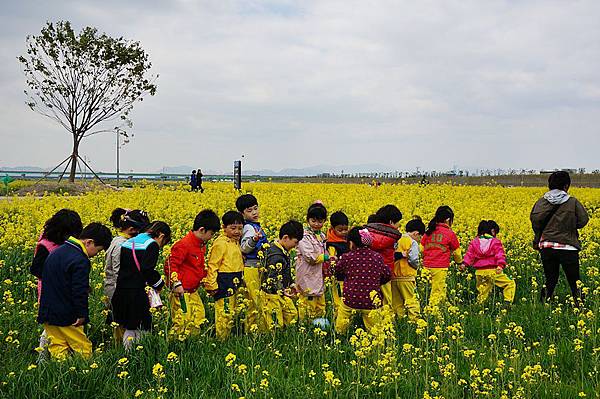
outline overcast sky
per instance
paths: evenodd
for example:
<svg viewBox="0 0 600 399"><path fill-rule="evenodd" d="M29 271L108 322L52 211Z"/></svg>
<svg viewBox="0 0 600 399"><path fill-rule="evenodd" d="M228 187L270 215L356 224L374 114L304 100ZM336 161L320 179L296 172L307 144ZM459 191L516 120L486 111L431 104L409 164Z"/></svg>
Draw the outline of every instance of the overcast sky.
<svg viewBox="0 0 600 399"><path fill-rule="evenodd" d="M89 24L108 34L138 40L150 55L154 73L159 74L157 95L136 105L133 115L135 139L122 150L122 170L153 171L165 166L190 165L216 170L231 170L232 160L245 153L246 166L253 169L377 163L399 170L461 168L536 168L571 167L600 168L600 1L487 1L473 0L423 1L243 1L147 0L61 1L3 0L0 21L0 166L32 165L46 167L55 165L68 155L71 145L69 134L54 122L29 110L25 105L25 79L16 57L24 52L26 35L38 33L46 21L69 20L77 30ZM85 140L81 150L99 170L114 170L114 135Z"/></svg>

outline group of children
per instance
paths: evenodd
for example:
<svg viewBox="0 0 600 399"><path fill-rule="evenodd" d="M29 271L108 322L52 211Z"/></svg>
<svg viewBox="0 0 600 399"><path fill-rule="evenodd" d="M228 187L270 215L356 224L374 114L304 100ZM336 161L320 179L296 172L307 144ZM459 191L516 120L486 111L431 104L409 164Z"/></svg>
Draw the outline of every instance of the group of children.
<svg viewBox="0 0 600 399"><path fill-rule="evenodd" d="M107 321L114 329L115 338L128 348L152 327L152 308L162 306L160 291L168 286L171 321L170 337L179 339L199 334L207 320L201 290L214 299L215 336L222 341L228 337L237 318L242 318L246 333L271 331L308 320L326 321L326 297L331 298L336 332L342 334L348 331L355 314L361 315L368 331L379 321L374 310L387 305L398 316L416 320L421 312L416 283L417 272L422 262L425 275L430 276L431 290L429 305L438 306L446 300L446 278L452 259L463 269L467 266L475 267L479 302L485 302L494 285L502 288L505 301L510 303L514 300L515 282L503 273L506 261L502 244L496 236L500 228L495 221L483 221L463 260L456 234L451 230L455 215L449 206L439 207L427 227L418 216L407 222L404 234L398 230L403 215L395 205L385 205L369 218L366 225L351 227L347 216L339 211L331 214L329 230L323 231L328 215L326 207L318 200L307 209L305 226L294 220L282 224L277 239L270 242L260 223L260 211L257 199L252 194L243 194L236 201L237 211L228 211L220 218L211 210L203 210L196 216L191 231L173 245L164 265L164 281L157 269L161 248L171 241L171 230L165 222L151 221L144 211L117 208L110 219L118 234L113 240L109 228L94 222L83 229L78 214L69 210L61 210L47 222L37 247L31 269L40 282L38 322L45 326L39 345L48 348L51 356L62 359L71 351L87 356L91 355L91 343L84 334L83 325L89 321L88 306L90 257L106 249L104 288ZM212 240L208 254L206 245Z"/></svg>

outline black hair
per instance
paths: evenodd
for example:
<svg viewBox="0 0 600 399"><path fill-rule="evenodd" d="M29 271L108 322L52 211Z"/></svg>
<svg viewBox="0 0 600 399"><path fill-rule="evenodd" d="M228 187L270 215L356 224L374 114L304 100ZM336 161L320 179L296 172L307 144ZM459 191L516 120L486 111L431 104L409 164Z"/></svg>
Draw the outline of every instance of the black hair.
<svg viewBox="0 0 600 399"><path fill-rule="evenodd" d="M550 190L556 189L563 190L567 187L571 185L571 179L569 173L565 171L556 171L551 174L548 179L548 186Z"/></svg>
<svg viewBox="0 0 600 399"><path fill-rule="evenodd" d="M195 174L196 172L196 170L192 170L192 174Z"/></svg>
<svg viewBox="0 0 600 399"><path fill-rule="evenodd" d="M366 246L367 245L362 242L362 239L360 235L360 230L365 227L360 227L356 226L351 229L348 234L347 239L348 241L353 243L357 248L361 248Z"/></svg>
<svg viewBox="0 0 600 399"><path fill-rule="evenodd" d="M337 211L333 213L332 213L330 217L330 221L331 227L335 228L336 227L341 225L346 226L350 225L349 224L349 220L346 214L341 211Z"/></svg>
<svg viewBox="0 0 600 399"><path fill-rule="evenodd" d="M144 228L144 232L150 235L150 237L155 238L159 236L160 234L164 234L165 238L165 243L171 242L171 229L169 225L165 222L161 221L154 221Z"/></svg>
<svg viewBox="0 0 600 399"><path fill-rule="evenodd" d="M282 225L279 232L279 239L283 238L286 234L290 239L296 239L299 241L303 239L304 235L304 229L301 223L297 221L291 220Z"/></svg>
<svg viewBox="0 0 600 399"><path fill-rule="evenodd" d="M80 235L80 240L90 239L94 241L95 246L101 247L105 250L109 248L112 240L112 236L111 232L107 227L100 223L92 222L85 227Z"/></svg>
<svg viewBox="0 0 600 399"><path fill-rule="evenodd" d="M45 222L42 237L54 243L59 245L63 243L71 236L78 238L81 234L83 227L79 214L73 210L67 209L61 209Z"/></svg>
<svg viewBox="0 0 600 399"><path fill-rule="evenodd" d="M236 203L236 207L239 212L243 212L245 210L254 206L258 206L258 202L255 196L251 194L244 194L237 198Z"/></svg>
<svg viewBox="0 0 600 399"><path fill-rule="evenodd" d="M478 226L478 230L477 235L479 236L488 234L491 235L491 226L488 220L481 220Z"/></svg>
<svg viewBox="0 0 600 399"><path fill-rule="evenodd" d="M420 234L423 235L425 232L425 225L422 221L420 217L416 216L406 224L406 232L412 232L416 231Z"/></svg>
<svg viewBox="0 0 600 399"><path fill-rule="evenodd" d="M211 210L207 209L203 210L197 214L194 220L193 229L195 231L203 227L205 231L209 231L218 232L221 226L219 218L217 214Z"/></svg>
<svg viewBox="0 0 600 399"><path fill-rule="evenodd" d="M379 221L379 220L376 214L372 214L368 217L367 222L367 224L374 223L378 223Z"/></svg>
<svg viewBox="0 0 600 399"><path fill-rule="evenodd" d="M402 213L395 205L389 204L380 208L375 214L377 218L378 222L387 224L391 222L391 224L398 223L402 218Z"/></svg>
<svg viewBox="0 0 600 399"><path fill-rule="evenodd" d="M490 233L491 235L492 231L496 233L494 234L498 234L500 231L500 227L496 221L492 220L488 220L488 222L490 226Z"/></svg>
<svg viewBox="0 0 600 399"><path fill-rule="evenodd" d="M222 222L224 226L228 226L234 224L244 224L244 219L242 214L236 211L227 211L222 217Z"/></svg>
<svg viewBox="0 0 600 399"><path fill-rule="evenodd" d="M111 222L115 228L122 230L132 227L138 230L142 230L144 227L150 223L147 213L141 210L128 210L121 208L116 208L112 213L110 219Z"/></svg>
<svg viewBox="0 0 600 399"><path fill-rule="evenodd" d="M436 228L437 224L445 222L448 218L452 222L454 218L454 212L449 206L445 205L439 207L436 211L434 218L430 221L427 227L425 234L430 236Z"/></svg>
<svg viewBox="0 0 600 399"><path fill-rule="evenodd" d="M307 220L310 219L323 220L323 221L327 219L327 210L323 204L321 203L315 203L311 205L310 206L307 211Z"/></svg>

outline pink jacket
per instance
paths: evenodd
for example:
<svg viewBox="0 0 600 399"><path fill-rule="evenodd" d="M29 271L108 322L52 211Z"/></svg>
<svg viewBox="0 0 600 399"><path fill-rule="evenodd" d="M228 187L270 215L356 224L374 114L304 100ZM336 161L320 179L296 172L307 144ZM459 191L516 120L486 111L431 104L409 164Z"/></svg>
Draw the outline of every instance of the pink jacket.
<svg viewBox="0 0 600 399"><path fill-rule="evenodd" d="M296 272L296 283L299 289L307 295L321 296L324 292L324 283L322 265L324 261L325 249L325 236L322 232L318 238L310 229L305 229L303 238L299 243L297 249Z"/></svg>
<svg viewBox="0 0 600 399"><path fill-rule="evenodd" d="M506 258L504 249L501 241L494 237L484 237L476 237L470 244L464 258L464 264L481 270L490 269L494 269L497 267L505 268L506 264Z"/></svg>

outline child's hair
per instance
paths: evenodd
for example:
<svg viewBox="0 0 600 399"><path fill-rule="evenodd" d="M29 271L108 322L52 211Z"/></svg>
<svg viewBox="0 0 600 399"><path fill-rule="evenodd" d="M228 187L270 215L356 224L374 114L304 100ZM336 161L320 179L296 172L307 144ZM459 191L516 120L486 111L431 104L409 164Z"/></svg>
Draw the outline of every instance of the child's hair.
<svg viewBox="0 0 600 399"><path fill-rule="evenodd" d="M244 224L244 219L242 214L236 211L227 211L222 217L222 222L224 226L228 226L234 224Z"/></svg>
<svg viewBox="0 0 600 399"><path fill-rule="evenodd" d="M430 221L427 227L425 234L429 236L434 232L438 223L444 223L448 218L452 222L454 218L454 212L449 206L445 205L439 207L436 211L434 218Z"/></svg>
<svg viewBox="0 0 600 399"><path fill-rule="evenodd" d="M196 215L193 226L193 230L196 231L203 227L205 231L209 231L218 232L220 229L220 221L218 215L212 210L207 209L201 211Z"/></svg>
<svg viewBox="0 0 600 399"><path fill-rule="evenodd" d="M140 230L150 223L147 213L141 210L128 210L121 208L117 208L113 210L110 219L112 225L116 228L120 230L124 230L132 227L138 230Z"/></svg>
<svg viewBox="0 0 600 399"><path fill-rule="evenodd" d="M378 222L387 224L391 222L391 224L398 223L402 218L402 213L395 205L389 204L380 208L375 214Z"/></svg>
<svg viewBox="0 0 600 399"><path fill-rule="evenodd" d="M322 203L318 202L313 204L308 208L307 213L307 219L326 220L327 218L327 211L325 207Z"/></svg>
<svg viewBox="0 0 600 399"><path fill-rule="evenodd" d="M359 227L357 226L352 228L349 232L347 237L348 241L353 243L357 248L360 248L369 246L369 242L373 242L369 232L363 227Z"/></svg>
<svg viewBox="0 0 600 399"><path fill-rule="evenodd" d="M80 240L90 239L94 241L95 246L100 247L106 250L110 245L112 240L112 236L111 232L107 227L100 223L92 222L85 227L82 231L80 235Z"/></svg>
<svg viewBox="0 0 600 399"><path fill-rule="evenodd" d="M370 214L367 220L367 224L374 223L378 223L379 221L379 220L376 214Z"/></svg>
<svg viewBox="0 0 600 399"><path fill-rule="evenodd" d="M160 234L164 234L165 238L165 243L171 242L171 231L170 227L166 222L160 221L154 221L144 228L144 232L150 235L150 237L155 238L159 236Z"/></svg>
<svg viewBox="0 0 600 399"><path fill-rule="evenodd" d="M287 235L291 239L296 239L299 241L303 239L304 233L304 229L301 223L297 222L298 221L291 220L282 225L279 232L279 237L280 239Z"/></svg>
<svg viewBox="0 0 600 399"><path fill-rule="evenodd" d="M565 171L556 171L551 174L548 179L548 186L550 190L556 189L561 190L565 189L566 186L570 186L571 180L569 173Z"/></svg>
<svg viewBox="0 0 600 399"><path fill-rule="evenodd" d="M196 170L192 170L192 174L195 174L196 172Z"/></svg>
<svg viewBox="0 0 600 399"><path fill-rule="evenodd" d="M480 236L488 234L491 235L491 225L489 221L487 220L481 220L478 226L478 230L477 235Z"/></svg>
<svg viewBox="0 0 600 399"><path fill-rule="evenodd" d="M425 233L425 229L426 229L424 224L419 216L414 216L412 220L409 221L406 225L406 232L412 232L416 231L420 234L422 235Z"/></svg>
<svg viewBox="0 0 600 399"><path fill-rule="evenodd" d="M251 194L244 194L237 198L236 203L236 207L239 212L245 212L243 211L254 206L258 206L258 202L255 196Z"/></svg>
<svg viewBox="0 0 600 399"><path fill-rule="evenodd" d="M346 214L341 211L337 211L333 213L332 213L330 217L330 226L334 228L338 226L348 226L349 224L349 220Z"/></svg>
<svg viewBox="0 0 600 399"><path fill-rule="evenodd" d="M82 234L83 227L80 216L75 211L68 209L61 209L45 222L42 237L56 244L62 244L71 236L78 238Z"/></svg>
<svg viewBox="0 0 600 399"><path fill-rule="evenodd" d="M490 234L495 235L493 234L498 234L500 231L500 227L496 221L492 220L488 220L488 222L490 226Z"/></svg>

